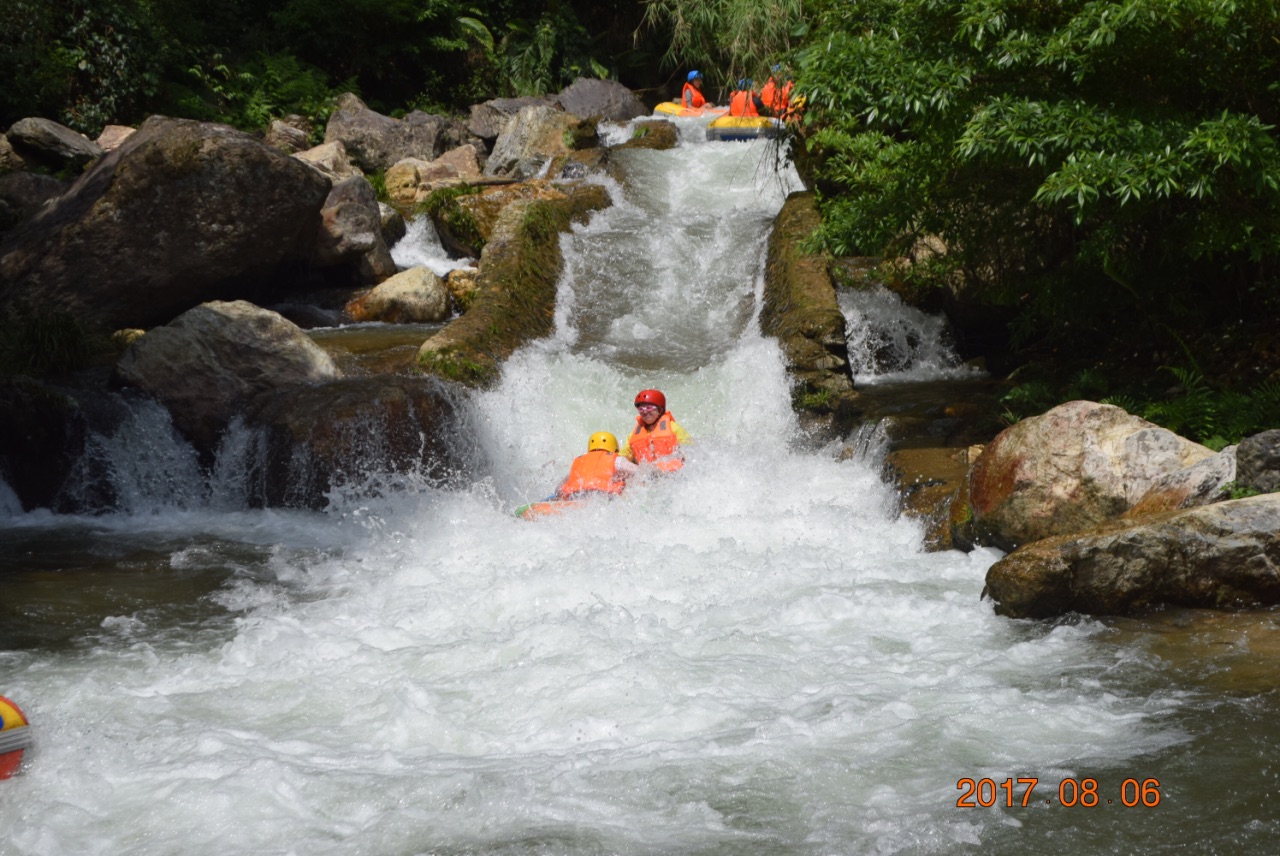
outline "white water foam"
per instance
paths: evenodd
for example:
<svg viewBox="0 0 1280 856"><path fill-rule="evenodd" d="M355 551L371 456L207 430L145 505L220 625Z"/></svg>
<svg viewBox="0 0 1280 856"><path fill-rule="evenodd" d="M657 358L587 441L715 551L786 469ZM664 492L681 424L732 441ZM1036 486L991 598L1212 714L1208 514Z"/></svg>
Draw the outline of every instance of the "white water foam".
<svg viewBox="0 0 1280 856"><path fill-rule="evenodd" d="M756 328L761 242L791 177L764 176L750 145L633 153L637 186L564 241L572 299L553 337L519 351L495 388L475 397L478 438L493 462L491 476L459 491L424 488L384 498L338 497L328 514L201 510L39 524L97 528L103 544L130 537L167 551L172 569L230 568L205 623L165 627L149 614L108 615L98 634L68 649L0 653L4 693L22 702L37 729L37 750L0 799L0 849L13 854L831 853L1016 852L1025 842L988 846L1023 821L1015 812L956 810L958 776L1072 775L1100 757L1118 763L1184 739L1162 719L1178 707L1175 695L1128 692L1123 670L1143 667L1141 654L1099 661L1095 621L1046 626L1000 620L978 596L994 551L922 553L920 527L894 515L895 500L873 461L801 450L781 354ZM695 441L679 476L636 483L624 497L534 524L514 518L513 507L550 491L594 430L627 431L635 390L658 386Z"/></svg>

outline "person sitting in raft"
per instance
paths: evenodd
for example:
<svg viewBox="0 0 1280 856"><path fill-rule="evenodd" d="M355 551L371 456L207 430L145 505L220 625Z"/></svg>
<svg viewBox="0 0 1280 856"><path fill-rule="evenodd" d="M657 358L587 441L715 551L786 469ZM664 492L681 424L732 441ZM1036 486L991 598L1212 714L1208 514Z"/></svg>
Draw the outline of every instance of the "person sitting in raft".
<svg viewBox="0 0 1280 856"><path fill-rule="evenodd" d="M687 79L682 90L681 101L682 106L689 109L699 109L716 106L706 100L701 90L703 79L700 71L694 70L688 73Z"/></svg>
<svg viewBox="0 0 1280 856"><path fill-rule="evenodd" d="M755 88L753 79L743 79L738 81L738 90L732 93L729 103L729 115L737 117L754 117L770 115L761 95Z"/></svg>
<svg viewBox="0 0 1280 856"><path fill-rule="evenodd" d="M679 447L691 442L691 438L666 408L666 401L663 393L654 389L646 389L637 394L634 403L638 413L635 427L625 442L620 453L637 464L650 461L662 472L674 472L684 466L683 454Z"/></svg>
<svg viewBox="0 0 1280 856"><path fill-rule="evenodd" d="M783 84L779 84L776 79L782 72L782 64L774 64L772 72L761 92L761 98L770 115L786 118L790 111L791 96L794 83L789 79Z"/></svg>
<svg viewBox="0 0 1280 856"><path fill-rule="evenodd" d="M569 474L556 491L555 498L562 500L569 500L596 493L617 495L623 491L627 478L639 471L638 466L630 460L619 454L618 442L615 436L608 432L595 432L589 439L587 453L579 456L572 463Z"/></svg>

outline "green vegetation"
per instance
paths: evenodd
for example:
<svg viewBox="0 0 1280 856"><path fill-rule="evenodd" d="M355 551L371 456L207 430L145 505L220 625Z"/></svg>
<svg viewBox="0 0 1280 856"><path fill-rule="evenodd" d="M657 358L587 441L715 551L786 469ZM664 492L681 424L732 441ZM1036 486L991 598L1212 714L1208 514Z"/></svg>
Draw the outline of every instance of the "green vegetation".
<svg viewBox="0 0 1280 856"><path fill-rule="evenodd" d="M1198 368L1165 367L1163 373L1142 384L1128 382L1118 389L1100 370L1081 371L1064 383L1045 379L1029 380L1017 383L1002 398L1005 420L1010 423L1041 413L1065 401L1086 399L1114 405L1213 449L1220 450L1248 436L1280 425L1280 378L1271 378L1245 390L1227 388L1211 383Z"/></svg>
<svg viewBox="0 0 1280 856"><path fill-rule="evenodd" d="M643 10L628 0L239 0L211 3L173 0L5 0L0 15L0 128L28 115L51 118L94 136L107 123L136 124L151 113L222 121L250 130L261 129L270 119L294 112L322 127L337 94L355 91L374 109L393 114L417 108L448 112L491 97L556 91L577 77L628 76L641 85L655 60L632 39Z"/></svg>
<svg viewBox="0 0 1280 856"><path fill-rule="evenodd" d="M1276 143L1280 10L1264 0L1202 0L1039 3L1026 0L871 0L823 3L815 35L800 57L802 87L809 97L809 125L824 216L823 239L837 255L905 256L925 237L939 238L947 251L908 273L933 285L967 289L973 299L1016 309L1015 345L1125 334L1158 338L1161 326L1230 318L1280 306L1280 284L1270 271L1280 251L1280 149Z"/></svg>

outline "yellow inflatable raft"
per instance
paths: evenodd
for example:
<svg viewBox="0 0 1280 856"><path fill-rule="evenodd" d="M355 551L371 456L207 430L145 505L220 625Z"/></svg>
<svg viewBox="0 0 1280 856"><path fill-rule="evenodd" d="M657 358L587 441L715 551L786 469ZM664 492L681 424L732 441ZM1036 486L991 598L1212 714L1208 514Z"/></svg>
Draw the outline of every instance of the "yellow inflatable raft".
<svg viewBox="0 0 1280 856"><path fill-rule="evenodd" d="M659 103L654 110L654 116L697 117L719 117L728 115L728 107L717 107L687 108L678 102L670 101Z"/></svg>
<svg viewBox="0 0 1280 856"><path fill-rule="evenodd" d="M785 125L780 119L773 117L740 117L727 115L716 119L709 124L706 131L707 139L711 141L748 141L761 138L776 138L784 133Z"/></svg>
<svg viewBox="0 0 1280 856"><path fill-rule="evenodd" d="M24 714L18 706L7 698L0 696L0 780L9 778L17 772L21 764L24 752L31 744L29 723Z"/></svg>

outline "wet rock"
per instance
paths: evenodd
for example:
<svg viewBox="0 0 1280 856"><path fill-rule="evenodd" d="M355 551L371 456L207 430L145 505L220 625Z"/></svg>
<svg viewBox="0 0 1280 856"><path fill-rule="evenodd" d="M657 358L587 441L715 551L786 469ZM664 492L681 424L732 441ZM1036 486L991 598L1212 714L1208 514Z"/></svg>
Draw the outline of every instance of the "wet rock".
<svg viewBox="0 0 1280 856"><path fill-rule="evenodd" d="M1270 494L1110 524L1093 531L1039 540L1004 557L989 569L983 596L993 599L997 614L1018 618L1044 618L1075 612L1100 615L1125 615L1161 605L1232 609L1280 604L1280 496Z"/></svg>
<svg viewBox="0 0 1280 856"><path fill-rule="evenodd" d="M660 150L672 149L678 145L679 137L678 128L671 122L664 120L655 120L636 124L631 138L625 142L613 147L616 151L637 148L643 149Z"/></svg>
<svg viewBox="0 0 1280 856"><path fill-rule="evenodd" d="M444 484L467 477L477 456L471 432L464 426L459 394L435 378L381 375L340 380L320 385L264 392L255 400L248 423L265 431L267 449L263 457L264 472L260 480L266 505L323 509L334 492L349 488L360 490L398 474L421 478L424 482Z"/></svg>
<svg viewBox="0 0 1280 856"><path fill-rule="evenodd" d="M404 238L407 232L407 224L403 215L393 207L383 202L378 202L380 221L380 227L384 242L389 249Z"/></svg>
<svg viewBox="0 0 1280 856"><path fill-rule="evenodd" d="M471 305L467 312L422 344L416 362L421 371L472 386L486 386L498 378L502 363L519 345L552 332L556 286L563 266L558 237L574 221L582 222L596 206L608 205L609 197L598 185L572 189L568 198L526 199L504 207L480 258Z"/></svg>
<svg viewBox="0 0 1280 856"><path fill-rule="evenodd" d="M175 425L204 454L214 450L223 431L250 399L264 391L331 380L340 375L331 358L294 325L278 314L243 301L206 303L185 312L168 325L151 330L130 346L115 366L118 380L148 392L169 410Z"/></svg>
<svg viewBox="0 0 1280 856"><path fill-rule="evenodd" d="M54 507L58 495L74 463L83 451L88 424L75 400L59 390L25 377L0 376L0 411L6 415L0 420L0 475L18 497L24 510Z"/></svg>
<svg viewBox="0 0 1280 856"><path fill-rule="evenodd" d="M787 371L795 380L793 406L814 427L820 427L826 434L843 435L852 428L859 415L849 363L844 316L840 310L825 259L805 252L801 243L818 227L819 217L812 193L792 193L777 216L769 240L763 304L760 319L764 334L778 339L787 362Z"/></svg>

